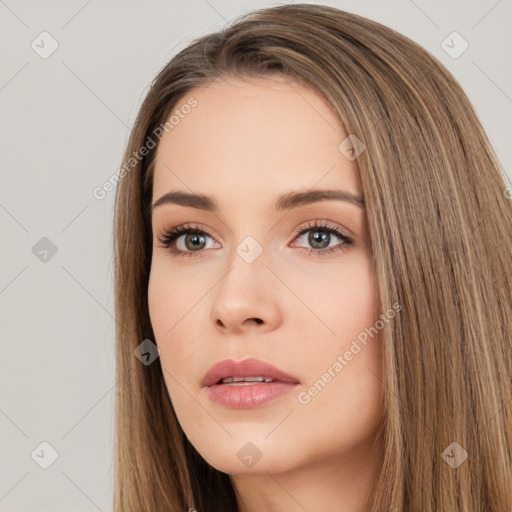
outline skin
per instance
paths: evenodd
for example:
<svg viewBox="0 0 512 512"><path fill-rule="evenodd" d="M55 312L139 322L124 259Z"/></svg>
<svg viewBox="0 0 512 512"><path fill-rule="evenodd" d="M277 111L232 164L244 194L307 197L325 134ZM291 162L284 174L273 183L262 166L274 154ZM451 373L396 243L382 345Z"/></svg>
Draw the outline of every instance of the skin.
<svg viewBox="0 0 512 512"><path fill-rule="evenodd" d="M172 189L212 196L220 207L215 213L174 204L156 206L152 215L154 242L148 293L150 315L167 386L177 418L188 439L208 463L231 476L241 511L311 511L362 512L370 510L367 497L375 483L372 470L382 462L382 443L375 437L382 415L381 346L378 335L373 337L306 405L298 400L298 393L305 392L327 372L364 329L373 326L379 316L364 209L348 202L329 199L278 212L273 207L279 195L298 190L333 189L361 194L356 162L346 158L337 147L347 136L331 106L316 92L279 77L223 80L194 90L175 106L179 110L192 95L199 104L162 138L156 155L153 202ZM213 402L200 382L212 365L227 358L242 359L249 355L269 362L301 381L299 390L252 409L232 409ZM187 223L197 224L209 233L198 257L176 257L157 240L169 229ZM333 233L323 245L311 245L307 233L296 237L294 230L317 218L350 233L354 243L347 246ZM253 262L248 264L235 250L248 235L257 240L264 252ZM250 441L262 453L259 461L249 468L236 455ZM182 234L174 246L193 253L195 245ZM312 248L344 248L324 256L308 253Z"/></svg>

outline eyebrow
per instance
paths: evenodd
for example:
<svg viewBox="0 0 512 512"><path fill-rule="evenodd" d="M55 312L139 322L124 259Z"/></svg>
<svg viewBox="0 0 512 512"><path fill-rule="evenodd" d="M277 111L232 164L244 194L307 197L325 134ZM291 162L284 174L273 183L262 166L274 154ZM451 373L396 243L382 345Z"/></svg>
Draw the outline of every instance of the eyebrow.
<svg viewBox="0 0 512 512"><path fill-rule="evenodd" d="M332 200L343 201L355 205L364 210L365 206L364 197L346 191L338 190L307 190L290 192L279 197L276 203L275 207L277 211L288 210L296 207L321 201ZM165 204L174 204L206 211L213 212L218 211L218 206L214 199L206 195L189 193L181 191L170 191L162 196L151 206L151 210Z"/></svg>

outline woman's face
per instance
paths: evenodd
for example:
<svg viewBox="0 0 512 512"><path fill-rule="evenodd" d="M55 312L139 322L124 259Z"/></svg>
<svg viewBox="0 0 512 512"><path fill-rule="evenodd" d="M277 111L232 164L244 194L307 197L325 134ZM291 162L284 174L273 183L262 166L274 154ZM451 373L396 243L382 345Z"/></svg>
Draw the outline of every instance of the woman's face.
<svg viewBox="0 0 512 512"><path fill-rule="evenodd" d="M321 200L310 193L321 190L361 195L355 156L339 145L348 137L329 105L315 92L277 77L264 79L217 81L201 89L195 89L176 106L171 127L161 140L155 162L153 205L169 192L209 197L215 208L207 201L191 200L187 203L170 198L153 207L152 224L154 242L148 293L150 314L167 388L178 419L188 439L207 462L219 470L231 474L280 473L320 462L337 464L369 454L381 413L381 348L374 324L379 318L364 209L356 203L336 198ZM290 377L297 384L271 383L220 384L210 387L202 385L205 375L214 364L227 359L238 361L251 357L272 364ZM193 233L179 232L167 249L160 240L172 227L187 226Z"/></svg>

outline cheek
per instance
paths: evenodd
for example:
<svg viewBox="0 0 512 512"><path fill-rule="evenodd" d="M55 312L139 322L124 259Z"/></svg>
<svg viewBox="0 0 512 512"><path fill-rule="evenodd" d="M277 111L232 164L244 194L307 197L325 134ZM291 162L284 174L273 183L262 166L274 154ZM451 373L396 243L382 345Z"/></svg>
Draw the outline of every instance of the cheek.
<svg viewBox="0 0 512 512"><path fill-rule="evenodd" d="M371 327L378 318L377 299L374 278L370 260L366 258L359 258L332 284L331 295L336 306L329 309L329 320L334 326L334 330L345 339L356 337L365 329Z"/></svg>
<svg viewBox="0 0 512 512"><path fill-rule="evenodd" d="M374 306L373 302L375 297L375 287L373 269L371 261L368 255L362 252L358 252L351 255L344 264L340 265L339 271L332 273L332 294L336 293L345 304L351 304L354 309L367 305ZM364 307L365 312L368 307Z"/></svg>
<svg viewBox="0 0 512 512"><path fill-rule="evenodd" d="M194 343L190 336L183 337L187 322L187 314L191 314L191 308L196 301L193 287L185 285L184 280L179 278L173 271L158 265L152 265L148 288L148 304L150 319L155 337L155 341L160 351L160 358L164 375L169 387L174 389L175 381L171 376L181 379L180 368L188 368L193 355ZM186 339L187 343L180 343L175 340Z"/></svg>
<svg viewBox="0 0 512 512"><path fill-rule="evenodd" d="M172 398L180 396L184 391L182 386L186 383L198 378L197 373L198 361L202 359L205 348L204 337L205 322L208 317L208 312L204 310L204 303L205 295L211 286L210 282L196 272L185 272L177 265L170 265L165 257L155 257L152 263L148 286L148 308L156 344L160 351L160 360L164 377L170 394Z"/></svg>
<svg viewBox="0 0 512 512"><path fill-rule="evenodd" d="M371 344L366 347L338 374L324 387L319 385L317 380L313 385L318 391L302 409L295 419L309 425L310 430L323 433L315 441L317 451L327 457L334 451L349 453L355 446L364 445L373 439L380 426L384 410L380 366L380 339L374 339Z"/></svg>
<svg viewBox="0 0 512 512"><path fill-rule="evenodd" d="M180 327L180 322L200 297L200 290L196 290L192 282L177 271L177 267L166 264L165 257L159 256L153 256L148 286L148 305L151 322L155 335L159 341L163 342L171 338Z"/></svg>
<svg viewBox="0 0 512 512"><path fill-rule="evenodd" d="M357 335L366 328L372 326L378 317L377 300L373 270L370 258L361 250L348 253L333 264L318 264L312 271L310 262L301 262L303 268L282 269L285 279L302 303L294 303L296 308L302 315L301 324L311 333L316 330L318 338L325 340L331 347L335 344L339 345ZM293 317L293 310L287 309L288 313Z"/></svg>
<svg viewBox="0 0 512 512"><path fill-rule="evenodd" d="M380 329L376 327L379 317L378 304L373 269L369 258L354 255L339 264L316 273L315 278L305 277L296 289L301 297L312 313L303 316L299 321L297 332L301 333L301 362L308 361L308 386L319 380L328 382L329 392L322 392L322 398L314 401L319 405L328 406L329 399L335 401L342 396L348 409L356 410L362 407L371 412L372 407L367 403L362 403L358 401L363 396L378 398L380 391L381 362Z"/></svg>

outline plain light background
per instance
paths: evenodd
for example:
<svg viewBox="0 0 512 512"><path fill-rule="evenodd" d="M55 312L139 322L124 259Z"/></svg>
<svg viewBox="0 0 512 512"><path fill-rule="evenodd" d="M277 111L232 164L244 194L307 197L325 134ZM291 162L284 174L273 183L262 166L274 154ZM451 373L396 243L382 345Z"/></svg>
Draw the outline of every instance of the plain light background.
<svg viewBox="0 0 512 512"><path fill-rule="evenodd" d="M0 511L110 511L113 491L113 429L115 380L113 298L112 225L115 190L101 200L94 199L92 192L118 170L131 127L150 82L163 65L194 38L221 28L240 14L257 8L291 2L216 0L162 1L83 0L41 1L0 0L0 106L1 154L0 219L2 227L0 297L2 311L0 371ZM511 137L512 113L512 0L349 0L313 2L337 7L378 21L412 38L439 59L457 78L472 101L510 178L512 159ZM458 58L451 57L441 44L455 30L470 44ZM50 49L50 38L39 35L46 30L58 44L56 52L43 59L31 44ZM52 449L40 443L47 442L59 455L46 470L39 464L51 462ZM464 41L451 37L449 44L459 51ZM41 247L52 247L43 262L38 254Z"/></svg>

